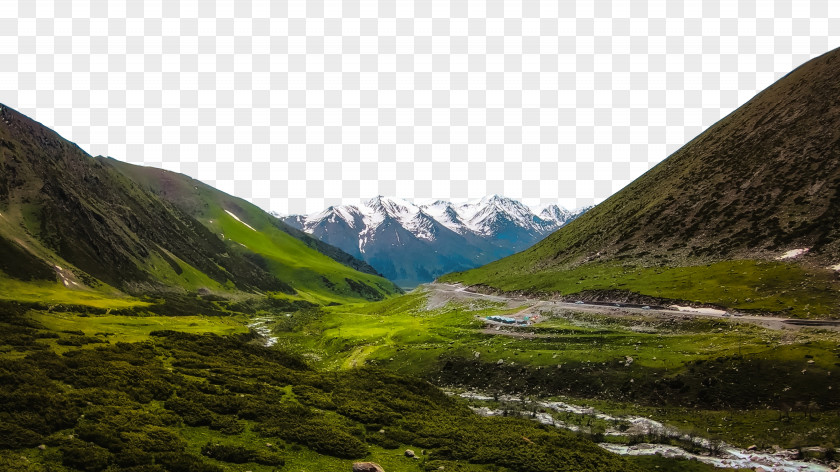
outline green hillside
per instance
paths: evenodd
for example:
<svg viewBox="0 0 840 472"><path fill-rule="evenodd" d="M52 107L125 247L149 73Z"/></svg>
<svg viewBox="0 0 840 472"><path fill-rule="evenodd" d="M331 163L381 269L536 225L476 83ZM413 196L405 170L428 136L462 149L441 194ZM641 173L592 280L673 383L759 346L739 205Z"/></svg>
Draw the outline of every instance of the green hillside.
<svg viewBox="0 0 840 472"><path fill-rule="evenodd" d="M138 181L134 181L127 165L119 166L111 160L93 158L49 129L7 107L0 105L0 252L0 288L4 288L1 298L58 303L103 305L100 300L120 300L131 305L139 301L126 301L125 294L139 296L196 293L214 293L230 297L245 293L275 293L316 303L375 300L399 293L399 289L366 266L334 248L282 229L286 226L254 206L204 185L192 201L197 207L192 209L181 200L171 202L154 192L150 184L156 173L137 171ZM180 184L195 188L199 186L185 180Z"/></svg>
<svg viewBox="0 0 840 472"><path fill-rule="evenodd" d="M733 112L615 195L528 250L472 271L447 276L441 279L511 291L557 292L568 296L586 290L619 290L650 296L772 312L786 312L798 316L836 316L840 311L835 267L840 261L840 69L840 50L832 51L803 65ZM808 250L799 256L788 251ZM715 279L723 282L712 288ZM673 277L656 277L664 273Z"/></svg>
<svg viewBox="0 0 840 472"><path fill-rule="evenodd" d="M292 287L305 298L317 303L327 303L348 298L375 300L400 291L395 285L378 275L373 268L338 249L321 242L291 227L247 201L234 197L187 176L159 169L137 166L108 158L97 158L198 220L211 231L222 239L263 257L266 262L265 268Z"/></svg>

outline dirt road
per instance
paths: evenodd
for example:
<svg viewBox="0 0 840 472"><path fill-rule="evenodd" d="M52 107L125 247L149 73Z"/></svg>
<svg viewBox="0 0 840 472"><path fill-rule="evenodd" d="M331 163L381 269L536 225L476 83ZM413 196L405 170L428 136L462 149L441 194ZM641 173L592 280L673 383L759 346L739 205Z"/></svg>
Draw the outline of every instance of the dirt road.
<svg viewBox="0 0 840 472"><path fill-rule="evenodd" d="M840 331L840 321L820 320L795 320L776 317L745 314L731 314L721 310L705 308L679 307L656 307L648 308L618 304L596 304L576 302L574 303L517 296L511 297L478 293L469 291L468 287L458 284L431 283L418 287L429 292L427 303L429 310L440 307L451 301L487 301L504 304L507 309L524 308L511 316L517 319L523 319L525 315L536 315L543 311L550 311L563 309L587 313L594 313L611 316L642 315L668 317L702 317L722 319L735 323L749 323L776 330L797 330L808 327Z"/></svg>

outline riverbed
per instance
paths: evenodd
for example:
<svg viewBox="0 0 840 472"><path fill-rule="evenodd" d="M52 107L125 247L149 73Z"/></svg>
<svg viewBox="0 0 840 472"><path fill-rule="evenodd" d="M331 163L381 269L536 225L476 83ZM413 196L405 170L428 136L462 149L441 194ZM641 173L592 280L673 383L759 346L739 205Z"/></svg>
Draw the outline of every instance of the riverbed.
<svg viewBox="0 0 840 472"><path fill-rule="evenodd" d="M650 455L659 454L665 457L695 460L721 468L745 468L770 472L831 472L832 468L816 463L796 460L797 450L784 450L772 452L746 450L721 442L716 449L720 452L716 456L692 453L680 447L671 445L645 443L630 445L611 443L598 443L605 449L620 455ZM712 446L711 441L704 438L692 437L662 423L648 418L637 416L616 416L607 414L585 406L576 405L564 402L535 400L526 403L539 406L541 410L550 410L578 415L588 415L601 420L631 425L634 433L659 435L693 442L699 446L706 448ZM527 411L523 409L518 414L531 417L540 423L577 432L581 430L579 426L559 420L547 411ZM490 396L479 392L463 392L456 395L466 399L481 401L495 401L524 404L522 399L509 395ZM484 407L470 407L480 416L499 416L510 414L509 410ZM607 436L627 436L629 431L621 431L608 427L604 433Z"/></svg>

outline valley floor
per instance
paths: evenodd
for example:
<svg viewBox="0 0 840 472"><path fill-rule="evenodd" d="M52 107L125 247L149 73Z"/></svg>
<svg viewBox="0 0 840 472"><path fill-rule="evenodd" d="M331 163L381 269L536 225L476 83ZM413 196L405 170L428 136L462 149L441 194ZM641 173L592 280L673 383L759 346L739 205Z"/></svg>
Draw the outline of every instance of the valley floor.
<svg viewBox="0 0 840 472"><path fill-rule="evenodd" d="M355 458L379 461L389 472L405 470L523 471L519 449L526 446L545 460L531 470L554 470L568 451L553 441L570 441L612 470L700 471L762 464L775 471L835 466L840 435L840 333L832 327L813 327L764 316L723 316L720 312L601 305L472 293L457 285L433 284L381 302L309 307L274 302L221 304L215 316L134 316L98 308L74 311L71 307L8 304L0 306L0 395L3 399L0 467L21 465L21 456L34 463L65 465L51 470L105 470L96 464L164 462L168 470L271 470L285 462L285 470L347 470ZM191 465L178 469L171 451L152 438L168 437ZM482 392L466 400L446 396L428 382L458 394ZM416 462L401 456L407 448L429 453ZM55 426L36 421L39 415L55 415ZM491 321L488 317L526 321L522 324ZM477 422L475 412L490 415L489 423ZM626 455L658 451L663 455L630 457ZM663 428L638 428L639 423L661 424ZM229 308L248 306L251 311L234 313ZM33 416L32 404L46 404ZM335 449L342 440L353 447ZM603 448L626 456L621 460ZM147 446L163 449L138 452ZM490 427L499 437L486 436Z"/></svg>
<svg viewBox="0 0 840 472"><path fill-rule="evenodd" d="M403 297L381 303L329 308L303 330L284 333L280 342L305 354L323 369L340 369L353 366L372 365L428 379L440 386L484 391L491 395L523 395L543 401L552 398L596 408L612 415L643 416L707 441L721 441L743 450L754 445L756 450L793 449L813 458L827 453L830 458L840 443L840 401L835 393L840 387L840 334L835 326L805 326L798 321L757 315L730 316L713 309L598 305L471 292L459 285L429 284ZM670 439L627 434L611 440L625 444L655 440L672 446ZM491 315L529 322L522 324L490 321Z"/></svg>

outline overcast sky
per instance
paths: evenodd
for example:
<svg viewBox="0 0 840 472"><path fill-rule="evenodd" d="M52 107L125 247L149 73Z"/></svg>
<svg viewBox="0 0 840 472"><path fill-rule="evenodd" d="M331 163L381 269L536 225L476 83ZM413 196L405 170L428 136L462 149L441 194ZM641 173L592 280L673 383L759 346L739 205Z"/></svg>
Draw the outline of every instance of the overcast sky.
<svg viewBox="0 0 840 472"><path fill-rule="evenodd" d="M530 205L555 203L574 208L602 201L764 88L805 61L840 45L840 1L685 1L504 1L302 0L60 1L6 0L0 10L0 101L44 123L91 153L181 172L280 213L315 212L327 206L382 194L420 201L432 199L472 200L493 193L522 199Z"/></svg>

